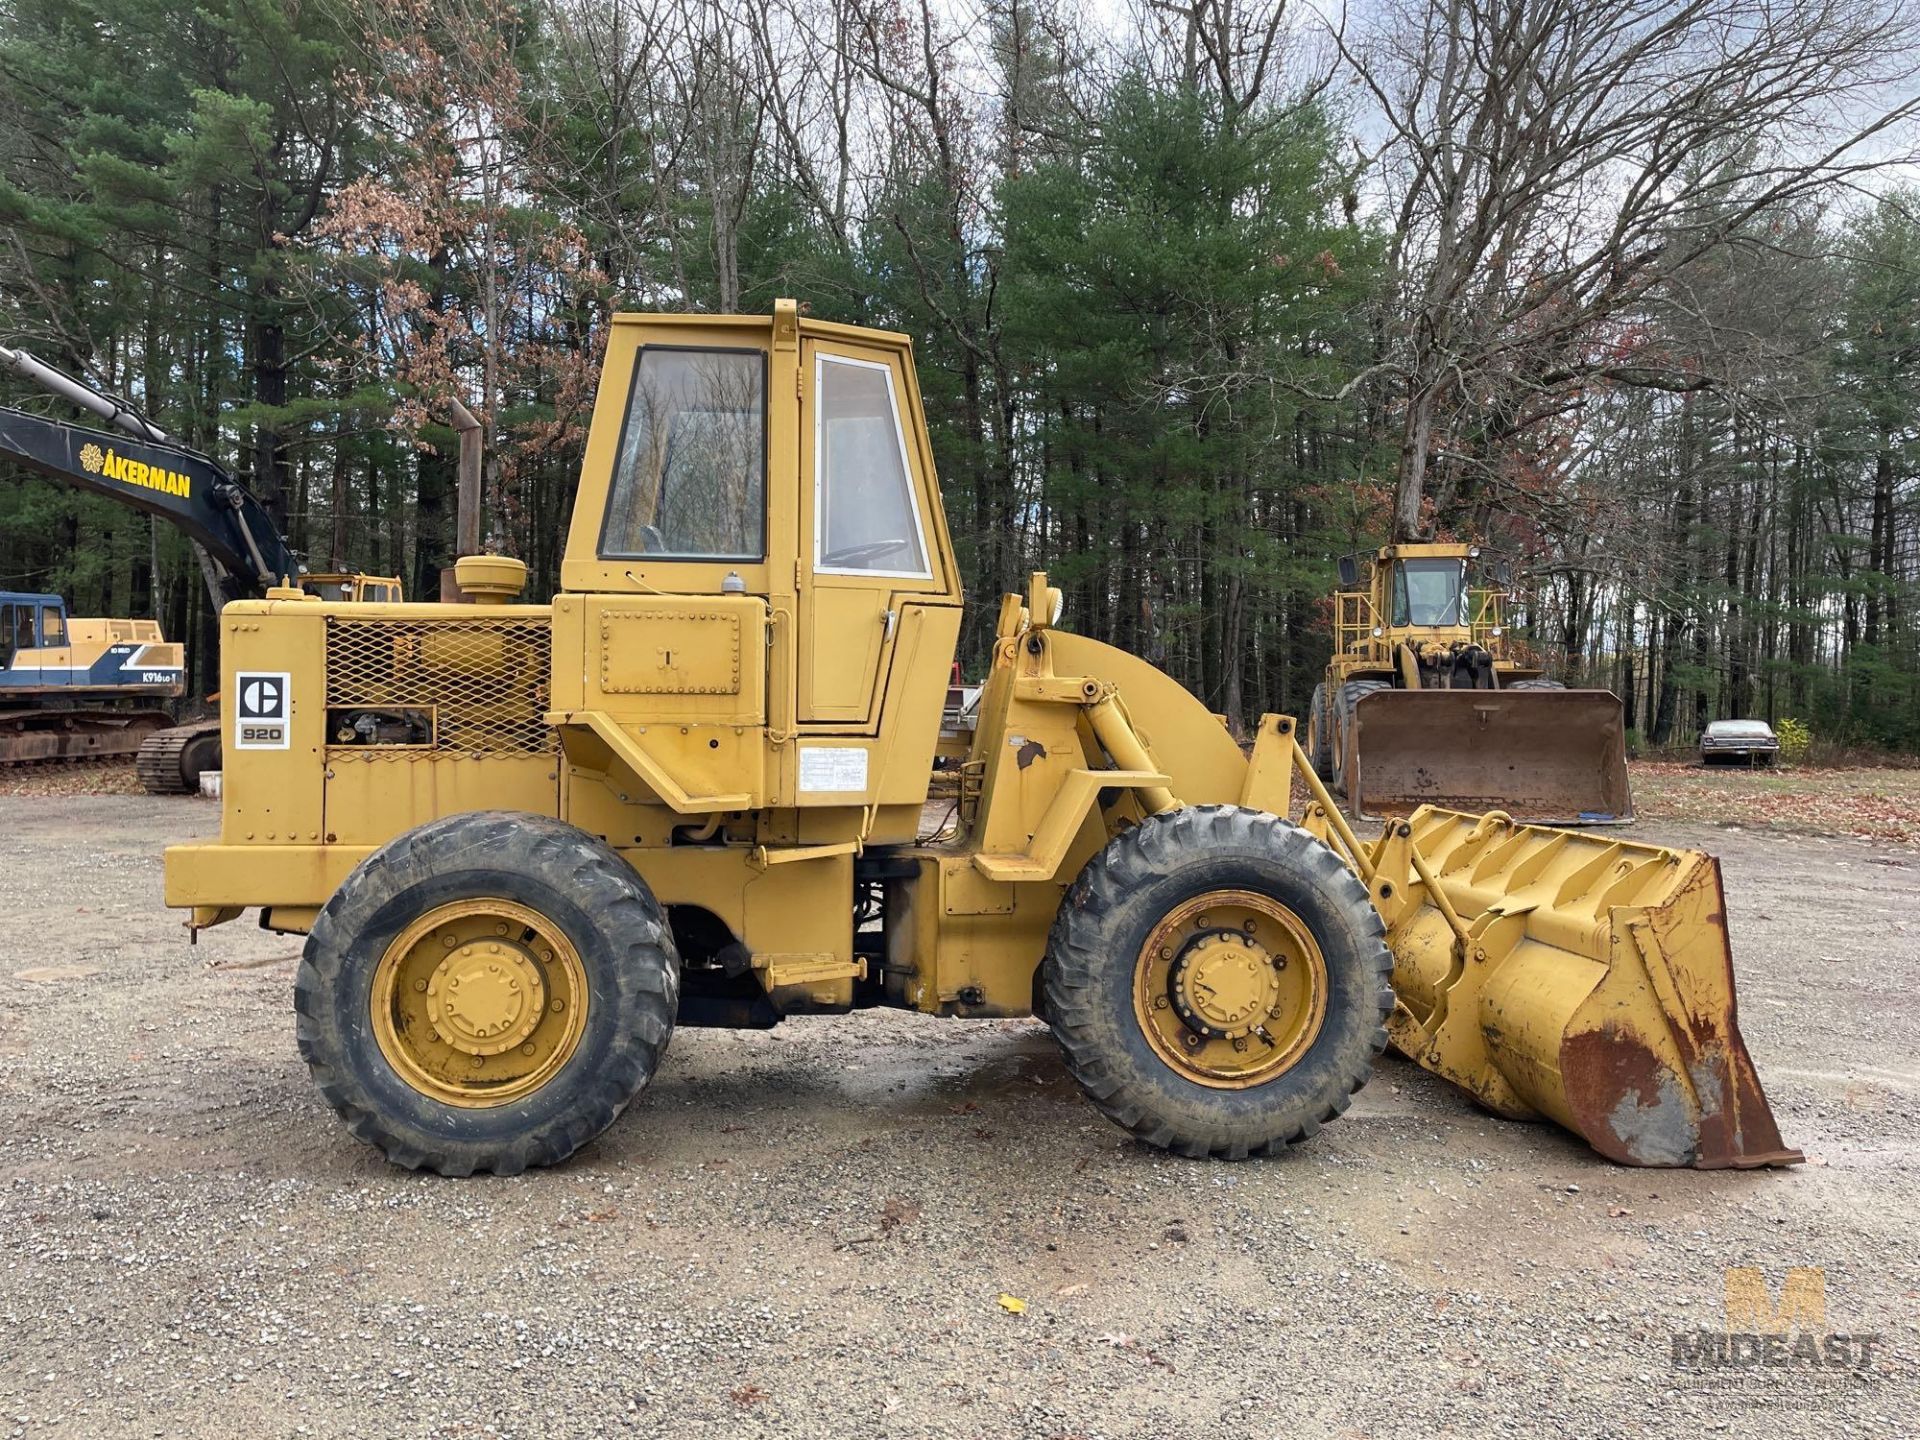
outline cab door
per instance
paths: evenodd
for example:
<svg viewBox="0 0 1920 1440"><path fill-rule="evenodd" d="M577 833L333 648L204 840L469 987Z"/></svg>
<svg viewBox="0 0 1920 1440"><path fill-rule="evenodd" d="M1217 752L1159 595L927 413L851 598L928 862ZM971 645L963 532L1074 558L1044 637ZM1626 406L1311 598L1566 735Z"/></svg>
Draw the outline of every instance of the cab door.
<svg viewBox="0 0 1920 1440"><path fill-rule="evenodd" d="M65 669L45 669L48 659L38 635L36 620L38 608L34 597L23 597L0 605L0 675L4 675L7 683L17 687L34 688L45 685L70 683L73 678Z"/></svg>
<svg viewBox="0 0 1920 1440"><path fill-rule="evenodd" d="M78 669L79 659L69 647L64 608L61 604L44 604L39 607L39 631L38 642L42 664L41 677L42 684L86 684L86 673Z"/></svg>
<svg viewBox="0 0 1920 1440"><path fill-rule="evenodd" d="M898 352L811 337L803 344L801 360L802 551L799 628L798 719L803 724L870 732L878 722L880 695L900 617L900 598L936 589L929 542L927 482L904 423L907 390Z"/></svg>

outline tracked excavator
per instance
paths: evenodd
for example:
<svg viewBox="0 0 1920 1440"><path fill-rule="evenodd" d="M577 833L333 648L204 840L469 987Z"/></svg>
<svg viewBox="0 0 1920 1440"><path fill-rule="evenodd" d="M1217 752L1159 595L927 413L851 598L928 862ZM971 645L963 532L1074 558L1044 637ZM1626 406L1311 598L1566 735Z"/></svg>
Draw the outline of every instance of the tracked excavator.
<svg viewBox="0 0 1920 1440"><path fill-rule="evenodd" d="M1146 661L1071 631L1044 573L997 601L992 662L964 743L941 732L964 603L907 336L807 319L785 299L767 316L622 315L612 322L561 571L551 603L520 603L526 568L505 556L460 560L458 583L483 603L353 607L285 587L222 612L222 722L228 747L220 838L167 850L164 895L198 933L255 909L264 928L306 936L294 993L296 1039L325 1101L394 1163L460 1175L559 1163L608 1127L656 1074L676 1025L771 1026L786 1017L885 1005L951 1018L1043 1015L1090 1104L1146 1145L1235 1160L1307 1141L1344 1112L1388 1041L1501 1117L1557 1122L1618 1163L1713 1168L1792 1164L1739 1031L1719 867L1705 854L1427 805L1361 839L1297 745L1291 717L1265 716L1245 750L1207 705ZM931 800L957 813L953 826L922 827Z"/></svg>
<svg viewBox="0 0 1920 1440"><path fill-rule="evenodd" d="M167 705L185 693L181 646L167 642L154 620L71 617L62 598L54 594L0 591L0 765L132 755L149 735L174 723Z"/></svg>
<svg viewBox="0 0 1920 1440"><path fill-rule="evenodd" d="M112 433L0 406L0 459L171 522L194 542L215 611L232 600L262 597L275 586L295 585L319 597L349 603L396 602L405 598L397 577L307 572L258 498L209 457L192 449L120 400L18 349L0 346L0 367L110 424ZM62 701L58 721L22 722L18 758L37 758L53 744L61 755L134 753L142 786L156 794L198 793L201 772L222 766L220 728L217 717L176 723L174 714L150 707L129 713L126 704L76 716L77 695L69 691L31 702L36 711ZM122 654L113 626L144 626L143 644L161 645L156 622L74 621L71 653L91 666L153 657L153 666L133 665L132 680L171 663L171 688L143 687L158 698L177 698L185 692L179 645ZM0 764L11 757L0 744Z"/></svg>

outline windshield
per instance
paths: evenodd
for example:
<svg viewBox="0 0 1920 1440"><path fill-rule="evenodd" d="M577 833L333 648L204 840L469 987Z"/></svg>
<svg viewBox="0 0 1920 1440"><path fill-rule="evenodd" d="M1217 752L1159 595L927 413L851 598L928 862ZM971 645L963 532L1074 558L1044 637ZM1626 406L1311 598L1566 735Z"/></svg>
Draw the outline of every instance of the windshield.
<svg viewBox="0 0 1920 1440"><path fill-rule="evenodd" d="M653 347L642 350L637 364L601 544L602 556L758 559L763 552L765 433L764 428L764 355L756 350L683 350Z"/></svg>
<svg viewBox="0 0 1920 1440"><path fill-rule="evenodd" d="M1466 623L1463 611L1464 562L1457 558L1403 560L1394 567L1392 624L1396 626L1452 626Z"/></svg>

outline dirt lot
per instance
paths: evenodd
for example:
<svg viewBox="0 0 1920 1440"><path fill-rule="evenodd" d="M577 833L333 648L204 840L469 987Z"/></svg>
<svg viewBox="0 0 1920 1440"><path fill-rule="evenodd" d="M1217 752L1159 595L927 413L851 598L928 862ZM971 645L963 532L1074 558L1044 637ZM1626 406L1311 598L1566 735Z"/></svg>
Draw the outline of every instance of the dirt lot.
<svg viewBox="0 0 1920 1440"><path fill-rule="evenodd" d="M1237 1165L1185 1162L1135 1147L1081 1102L1038 1024L937 1022L889 1014L792 1022L766 1035L682 1031L659 1080L613 1130L564 1169L512 1179L443 1180L396 1172L347 1135L311 1088L294 1046L289 1000L297 942L233 924L190 950L159 900L161 843L213 832L212 805L126 795L0 797L0 1124L0 1435L472 1435L1277 1436L1770 1434L1910 1435L1919 1369L1920 859L1909 849L1655 822L1640 837L1708 846L1724 855L1746 1034L1786 1135L1814 1160L1786 1174L1651 1172L1611 1168L1553 1131L1492 1121L1406 1063L1388 1059L1348 1116L1286 1159ZM1723 1270L1824 1266L1829 1328L1884 1337L1870 1375L1821 1381L1775 1374L1745 1391L1700 1388L1670 1367L1671 1332L1724 1327Z"/></svg>

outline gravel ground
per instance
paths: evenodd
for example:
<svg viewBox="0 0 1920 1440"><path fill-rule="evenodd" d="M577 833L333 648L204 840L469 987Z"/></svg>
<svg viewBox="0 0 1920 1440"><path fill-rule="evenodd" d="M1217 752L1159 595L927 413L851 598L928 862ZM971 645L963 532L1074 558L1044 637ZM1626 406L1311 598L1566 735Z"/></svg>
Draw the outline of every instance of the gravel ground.
<svg viewBox="0 0 1920 1440"><path fill-rule="evenodd" d="M0 1435L694 1435L1045 1437L1757 1434L1910 1435L1916 1394L1920 1090L1916 859L1858 842L1643 824L1639 838L1709 846L1724 855L1746 1034L1786 1136L1814 1161L1787 1173L1646 1172L1610 1167L1553 1130L1494 1122L1408 1064L1388 1058L1347 1117L1286 1158L1235 1165L1181 1161L1133 1145L1083 1104L1037 1023L943 1022L887 1013L796 1021L764 1035L682 1031L657 1082L611 1132L558 1172L447 1181L388 1169L322 1106L295 1051L289 1002L297 942L235 923L190 949L160 899L160 843L214 832L212 805L141 797L0 797L0 1108L8 1138L0 1191ZM1775 1376L1746 1391L1699 1389L1669 1366L1671 1332L1724 1326L1723 1268L1824 1266L1830 1328L1884 1336L1871 1374L1829 1384Z"/></svg>

